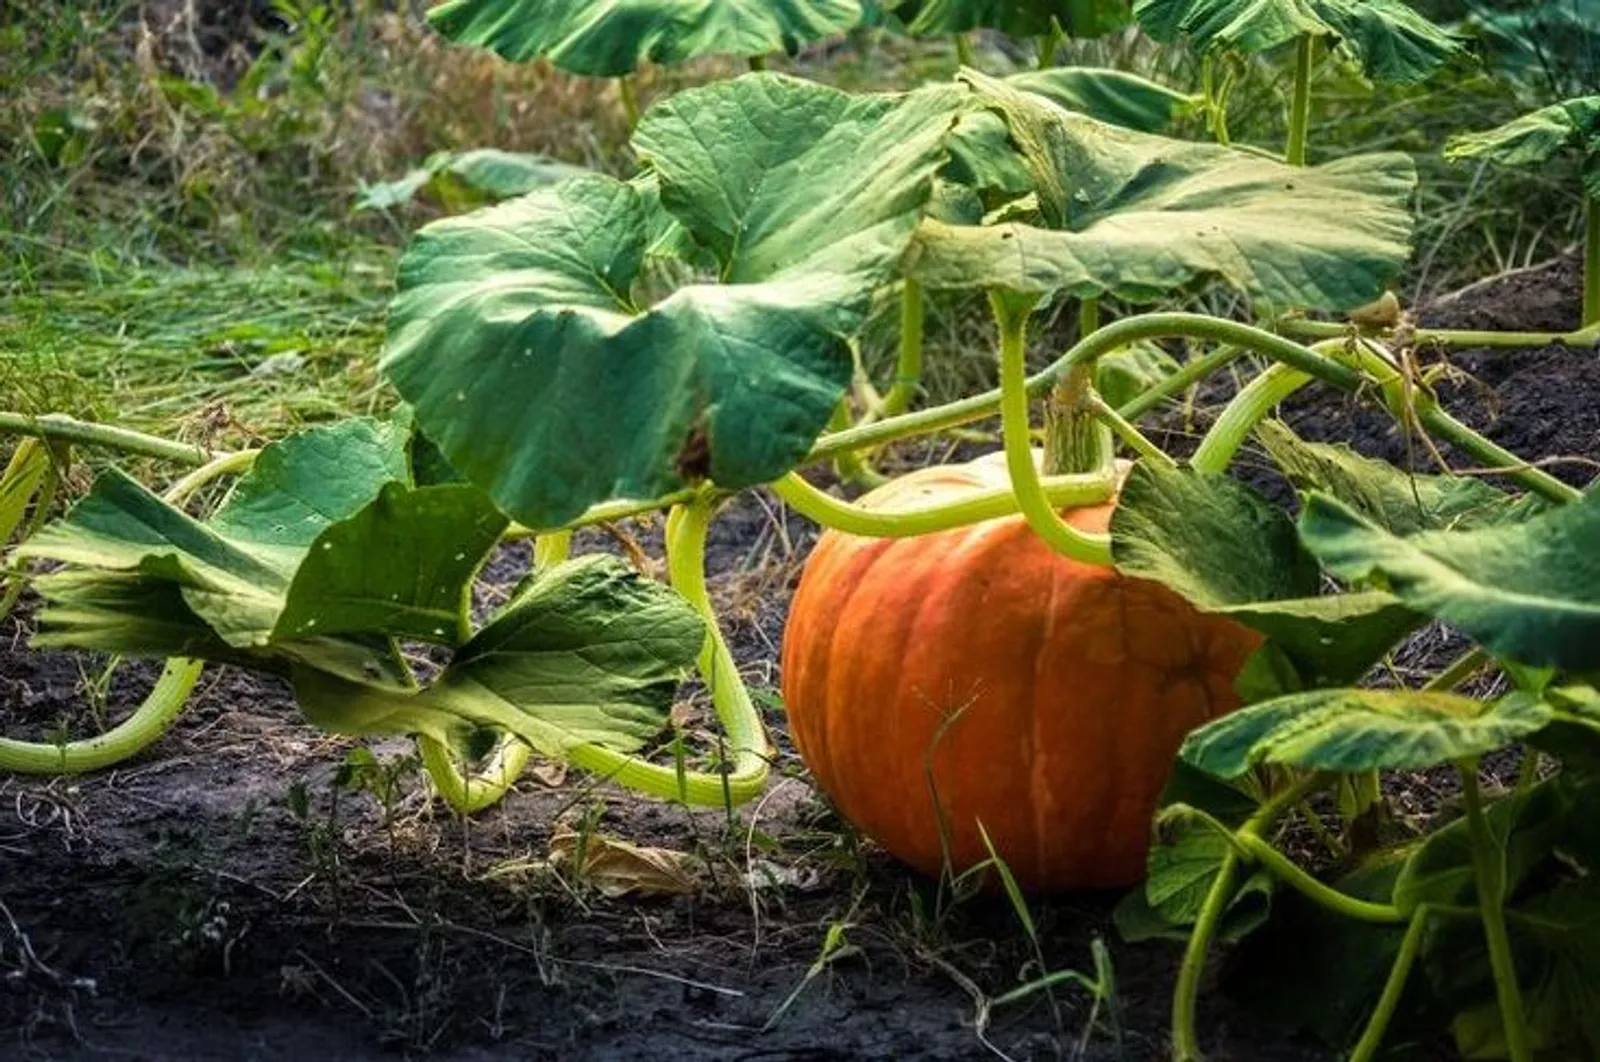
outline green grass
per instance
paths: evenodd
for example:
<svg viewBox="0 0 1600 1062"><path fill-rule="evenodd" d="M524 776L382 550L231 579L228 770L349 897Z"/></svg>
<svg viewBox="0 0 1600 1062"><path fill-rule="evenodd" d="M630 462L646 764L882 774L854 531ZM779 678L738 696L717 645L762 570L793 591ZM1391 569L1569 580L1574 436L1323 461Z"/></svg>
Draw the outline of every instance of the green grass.
<svg viewBox="0 0 1600 1062"><path fill-rule="evenodd" d="M85 284L50 285L0 301L0 391L6 407L26 413L60 412L223 448L259 443L299 424L379 409L391 400L375 374L375 355L381 343L392 254L373 248L363 256L334 264L314 261L222 269L168 266L132 271Z"/></svg>

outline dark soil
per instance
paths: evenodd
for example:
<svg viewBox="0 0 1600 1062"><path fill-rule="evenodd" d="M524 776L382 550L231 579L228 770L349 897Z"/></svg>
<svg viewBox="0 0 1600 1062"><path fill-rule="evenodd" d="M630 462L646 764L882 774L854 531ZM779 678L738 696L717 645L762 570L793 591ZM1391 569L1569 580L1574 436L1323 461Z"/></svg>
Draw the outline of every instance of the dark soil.
<svg viewBox="0 0 1600 1062"><path fill-rule="evenodd" d="M81 779L0 778L0 1058L61 1060L524 1059L954 1059L1163 1059L1176 946L1119 944L1109 922L1116 896L1078 896L1034 904L1037 951L1004 901L949 898L853 837L809 788L775 711L769 718L782 751L768 796L735 816L692 814L547 770L529 776L503 805L465 823L437 807L412 773L386 811L370 793L339 792L333 778L352 744L307 727L278 682L215 668L174 730L144 755L116 770ZM1478 380L1446 387L1446 402L1520 454L1600 456L1600 388L1592 351L1549 350L1459 354L1452 363ZM764 497L746 495L720 517L711 542L713 589L751 686L772 691L786 602L814 532ZM584 817L601 833L690 854L697 870L691 895L609 898L547 861L552 827ZM88 726L84 680L98 671L76 657L28 652L17 621L0 626L0 720L7 735L47 736L63 721ZM1566 328L1577 300L1574 270L1566 263L1506 278L1430 309L1424 323L1471 327ZM1408 449L1386 413L1325 394L1296 404L1291 420L1309 436L1350 439L1364 452L1404 460ZM1212 996L1204 1008L1211 1058L1263 1062L1331 1059L1318 1045L1267 1030ZM1110 943L1120 1011L1120 1044L1082 991L1068 985L989 1012L986 1001L1056 969L1091 970L1094 937ZM151 668L120 668L104 702L110 717L126 712L149 685ZM509 548L485 579L484 605L505 591L526 559L525 546ZM405 764L408 742L379 744L384 761ZM658 552L658 530L629 528L645 551ZM621 548L613 538L591 530L579 548ZM842 926L844 947L823 960L830 931ZM1556 473L1583 483L1585 467L1567 464Z"/></svg>

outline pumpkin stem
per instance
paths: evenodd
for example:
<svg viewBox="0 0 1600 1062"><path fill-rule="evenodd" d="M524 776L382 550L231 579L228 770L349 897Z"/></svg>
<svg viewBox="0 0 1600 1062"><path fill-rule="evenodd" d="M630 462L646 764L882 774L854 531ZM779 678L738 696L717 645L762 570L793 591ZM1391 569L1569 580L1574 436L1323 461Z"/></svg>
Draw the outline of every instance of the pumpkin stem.
<svg viewBox="0 0 1600 1062"><path fill-rule="evenodd" d="M1087 360L1069 367L1052 390L1046 403L1044 473L1049 475L1093 472L1108 466L1112 456L1111 433L1096 414L1093 383L1095 361ZM1080 341L1099 328L1099 304L1097 299L1084 299L1080 306Z"/></svg>

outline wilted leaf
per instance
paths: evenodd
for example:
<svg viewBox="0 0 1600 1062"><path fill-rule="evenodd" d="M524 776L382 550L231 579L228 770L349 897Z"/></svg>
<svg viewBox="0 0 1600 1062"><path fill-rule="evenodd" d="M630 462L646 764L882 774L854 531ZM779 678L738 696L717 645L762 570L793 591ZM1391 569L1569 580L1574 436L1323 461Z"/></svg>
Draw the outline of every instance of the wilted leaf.
<svg viewBox="0 0 1600 1062"><path fill-rule="evenodd" d="M644 847L596 833L578 833L562 823L553 831L549 844L549 860L555 866L572 868L577 877L611 899L625 896L686 895L697 891L693 873L694 861L687 853L655 847Z"/></svg>

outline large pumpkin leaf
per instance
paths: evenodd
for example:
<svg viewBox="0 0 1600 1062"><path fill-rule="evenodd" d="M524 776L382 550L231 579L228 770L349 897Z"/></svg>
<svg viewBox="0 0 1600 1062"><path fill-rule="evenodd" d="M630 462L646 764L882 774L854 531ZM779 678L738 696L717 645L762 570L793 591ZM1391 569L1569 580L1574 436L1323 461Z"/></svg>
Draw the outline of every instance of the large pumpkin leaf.
<svg viewBox="0 0 1600 1062"><path fill-rule="evenodd" d="M1052 20L1071 38L1095 38L1130 24L1131 14L1126 0L919 0L915 17L909 23L908 32L914 35L943 35L961 33L980 28L993 28L1013 36L1036 36L1050 33Z"/></svg>
<svg viewBox="0 0 1600 1062"><path fill-rule="evenodd" d="M1568 149L1579 151L1584 159L1584 180L1589 197L1600 198L1600 95L1574 98L1544 107L1493 129L1457 136L1446 145L1444 155L1449 160L1484 159L1506 166L1526 167L1541 164Z"/></svg>
<svg viewBox="0 0 1600 1062"><path fill-rule="evenodd" d="M1491 652L1524 664L1582 671L1600 668L1600 492L1591 492L1582 499L1515 525L1464 531L1427 531L1404 537L1391 534L1325 494L1310 494L1301 519L1301 537L1331 572L1351 580L1379 580L1408 606L1453 624Z"/></svg>
<svg viewBox="0 0 1600 1062"><path fill-rule="evenodd" d="M330 731L363 735L424 734L455 743L473 729L490 728L516 734L546 756L561 756L580 744L596 744L631 752L666 728L676 689L704 644L705 628L697 613L669 588L638 574L616 559L594 554L537 573L495 618L459 649L439 678L422 690L350 681L308 667L295 671L295 695L310 720Z"/></svg>
<svg viewBox="0 0 1600 1062"><path fill-rule="evenodd" d="M1362 456L1344 444L1311 443L1298 437L1282 422L1268 420L1257 426L1255 434L1273 460L1299 489L1326 492L1386 530L1402 535L1429 529L1466 530L1483 526L1519 523L1548 508L1550 504L1533 495L1511 496L1476 478L1406 473L1387 463Z"/></svg>
<svg viewBox="0 0 1600 1062"><path fill-rule="evenodd" d="M1376 593L1321 595L1319 567L1297 540L1291 519L1248 487L1229 477L1161 467L1139 461L1126 480L1111 522L1113 556L1120 572L1162 583L1203 610L1225 614L1267 635L1292 663L1304 686L1338 685L1356 681L1422 619L1391 595Z"/></svg>
<svg viewBox="0 0 1600 1062"><path fill-rule="evenodd" d="M874 291L891 280L947 156L942 142L963 101L947 86L895 98L859 97L777 75L753 75L676 96L641 122L639 147L660 179L660 196L697 242L716 253L723 283L688 284L650 307L636 304L634 290L654 225L642 189L601 176L579 178L470 216L442 221L423 230L403 257L383 368L451 464L516 518L534 527L558 526L603 499L660 495L708 477L729 489L769 481L793 467L823 428L852 376L848 335L862 325Z"/></svg>
<svg viewBox="0 0 1600 1062"><path fill-rule="evenodd" d="M1134 15L1153 38L1167 43L1186 37L1202 52L1220 48L1252 53L1267 51L1307 35L1332 40L1355 57L1368 77L1376 81L1405 84L1422 81L1464 50L1461 41L1419 14L1401 0L1134 0Z"/></svg>
<svg viewBox="0 0 1600 1062"><path fill-rule="evenodd" d="M113 468L102 475L86 498L27 545L27 555L71 564L69 572L38 581L50 604L41 619L47 641L124 652L139 644L174 649L175 639L192 649L201 623L233 650L263 649L278 643L340 634L391 635L447 643L459 641L467 590L473 574L508 522L477 489L464 485L410 488L404 439L388 427L354 421L304 432L265 449L222 509L206 522L197 521Z"/></svg>
<svg viewBox="0 0 1600 1062"><path fill-rule="evenodd" d="M1221 778L1235 778L1261 763L1349 773L1378 769L1421 769L1494 751L1534 732L1551 720L1551 707L1531 695L1516 692L1492 703L1446 693L1376 689L1330 689L1291 694L1243 708L1191 732L1180 753L1184 761Z"/></svg>
<svg viewBox="0 0 1600 1062"><path fill-rule="evenodd" d="M542 155L483 148L457 152L440 152L432 156L421 166L392 181L363 187L354 209L385 209L403 205L424 194L442 201L448 209L458 209L517 196L585 172L584 168L555 160Z"/></svg>
<svg viewBox="0 0 1600 1062"><path fill-rule="evenodd" d="M1044 97L1063 109L1077 112L1110 124L1147 133L1159 133L1195 107L1195 98L1132 73L1110 68L1076 67L1053 67L1009 76L1004 81L1015 89Z"/></svg>
<svg viewBox="0 0 1600 1062"><path fill-rule="evenodd" d="M931 288L992 288L1090 298L1109 295L1141 303L1215 279L1277 306L1345 309L1371 301L1406 260L1412 221L1407 204L1416 179L1410 158L1397 154L1364 156L1316 167L1293 167L1249 152L1213 145L1183 142L1110 126L1068 111L997 80L968 73L984 99L1005 118L1031 177L1039 205L1038 225L1016 222L980 227L924 221L908 259L908 270Z"/></svg>
<svg viewBox="0 0 1600 1062"><path fill-rule="evenodd" d="M1112 68L1058 67L1012 75L1004 80L1015 89L1040 95L1066 110L1077 112L1113 125L1148 132L1162 131L1192 106L1192 98L1144 78ZM1012 144L1010 129L1000 115L985 109L963 115L948 140L951 162L942 175L949 180L983 192L988 206L1025 195L1034 187L1027 166ZM961 220L974 225L983 218L981 209L974 218ZM954 218L933 214L948 223Z"/></svg>
<svg viewBox="0 0 1600 1062"><path fill-rule="evenodd" d="M805 80L775 74L755 75L678 94L649 109L634 133L634 145L643 162L659 175L661 202L722 264L721 280L733 284L758 282L781 274L822 273L859 277L863 283L877 284L902 252L930 192L932 175L946 162L945 140L971 97L956 86L934 86L903 96L877 95L855 96Z"/></svg>
<svg viewBox="0 0 1600 1062"><path fill-rule="evenodd" d="M446 0L428 11L428 20L437 31L457 43L487 47L510 61L527 61L543 56L560 69L589 76L618 76L632 73L642 62L672 65L703 55L757 56L780 50L792 53L808 42L846 32L861 22L862 8L859 0Z"/></svg>

